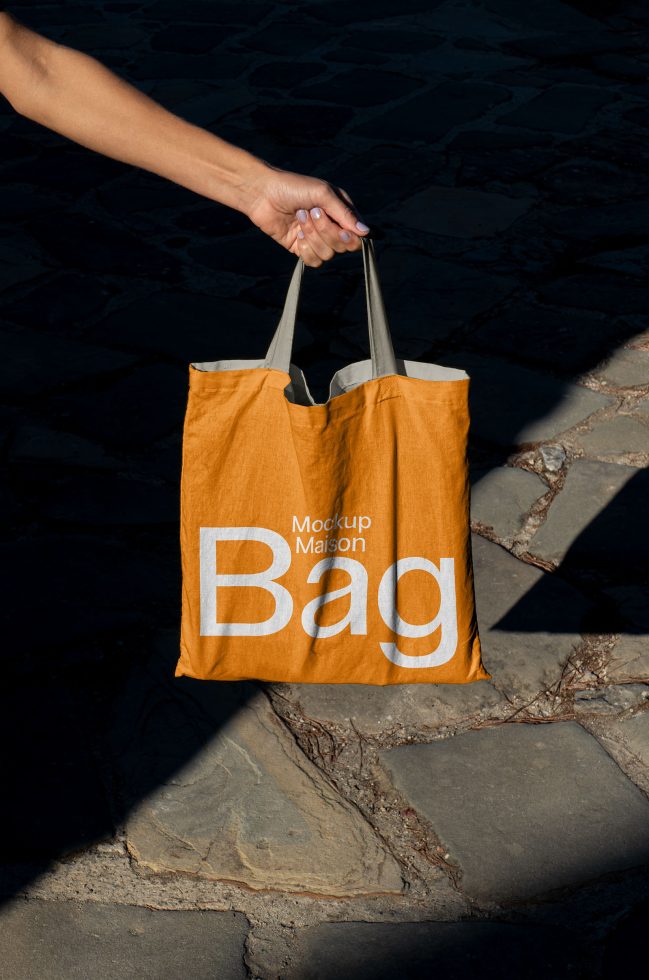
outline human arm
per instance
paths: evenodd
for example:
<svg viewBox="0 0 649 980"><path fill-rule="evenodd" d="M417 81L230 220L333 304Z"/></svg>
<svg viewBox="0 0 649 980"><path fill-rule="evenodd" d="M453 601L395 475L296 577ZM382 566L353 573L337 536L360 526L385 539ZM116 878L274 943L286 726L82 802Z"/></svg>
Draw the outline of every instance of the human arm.
<svg viewBox="0 0 649 980"><path fill-rule="evenodd" d="M346 192L324 180L281 169L170 112L90 56L50 40L25 27L8 14L0 11L0 90L18 113L95 151L162 176L197 193L246 214L254 224L288 250L302 257L307 265L318 266L339 252L359 250L363 230L355 227L359 216ZM305 223L301 224L296 213L302 208L308 215ZM317 219L308 209L319 208L322 215ZM350 237L346 242L341 236L345 230Z"/></svg>

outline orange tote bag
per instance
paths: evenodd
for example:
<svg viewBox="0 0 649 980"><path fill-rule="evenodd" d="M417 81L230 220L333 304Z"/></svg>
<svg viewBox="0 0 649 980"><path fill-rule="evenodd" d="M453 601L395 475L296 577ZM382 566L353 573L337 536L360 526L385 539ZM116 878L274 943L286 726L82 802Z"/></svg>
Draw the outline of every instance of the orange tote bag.
<svg viewBox="0 0 649 980"><path fill-rule="evenodd" d="M331 380L329 400L315 404L303 373L290 359L304 261L300 258L293 273L280 321L265 359L193 363L189 369L189 394L184 427L181 496L182 612L181 651L174 675L221 681L252 679L278 682L388 684L417 683L463 683L490 678L482 663L475 613L469 526L468 438L468 377L462 370L395 358L379 283L373 240L364 237L362 247L371 358L341 368Z"/></svg>

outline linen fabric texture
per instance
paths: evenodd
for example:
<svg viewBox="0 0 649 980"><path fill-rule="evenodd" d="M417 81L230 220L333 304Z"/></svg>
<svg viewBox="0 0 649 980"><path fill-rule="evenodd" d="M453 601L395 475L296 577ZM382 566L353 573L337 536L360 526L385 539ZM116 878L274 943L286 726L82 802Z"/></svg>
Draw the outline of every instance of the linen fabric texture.
<svg viewBox="0 0 649 980"><path fill-rule="evenodd" d="M464 371L395 357L380 287L373 239L361 239L371 357L336 371L326 403L314 403L303 373L290 359L304 261L299 258L291 279L282 316L265 358L194 363L189 366L189 393L184 425L181 487L182 645L174 676L225 681L251 679L279 682L372 684L463 683L490 678L483 665L475 612L470 540L467 450L469 378Z"/></svg>

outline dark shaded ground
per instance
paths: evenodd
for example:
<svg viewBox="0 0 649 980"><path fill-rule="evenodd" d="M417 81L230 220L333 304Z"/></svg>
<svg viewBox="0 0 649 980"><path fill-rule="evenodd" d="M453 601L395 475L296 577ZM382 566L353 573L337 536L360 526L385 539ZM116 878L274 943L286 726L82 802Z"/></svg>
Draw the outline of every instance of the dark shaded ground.
<svg viewBox="0 0 649 980"><path fill-rule="evenodd" d="M325 177L347 189L376 235L379 267L398 354L409 358L451 360L468 352L493 358L493 371L474 376L476 391L509 386L508 369L521 365L539 373L534 396L512 398L494 439L475 432L473 451L482 468L502 464L520 445L519 432L551 411L572 383L627 341L647 351L646 289L649 261L646 174L649 157L649 14L637 3L485 0L465 4L418 0L320 3L94 2L8 4L18 18L49 36L89 52L177 113L285 168ZM178 477L188 361L261 356L275 327L295 260L237 213L85 150L1 108L2 158L0 269L4 347L2 382L5 603L1 718L5 765L2 847L6 861L29 861L28 878L59 856L112 836L133 802L117 779L109 746L148 736L124 706L132 672L146 668L170 686L188 720L202 702L207 722L187 727L181 753L159 751L170 771L201 748L210 730L229 714L199 682L170 678L175 658L163 638L179 624ZM365 354L361 258L357 253L308 272L302 291L297 360L322 400L334 370ZM647 585L646 471L641 471L575 541L558 571L598 600L606 587ZM601 976L613 977L642 931L641 913L632 909L611 934ZM538 629L542 602L512 611L512 628ZM601 607L600 631L634 629L609 602Z"/></svg>

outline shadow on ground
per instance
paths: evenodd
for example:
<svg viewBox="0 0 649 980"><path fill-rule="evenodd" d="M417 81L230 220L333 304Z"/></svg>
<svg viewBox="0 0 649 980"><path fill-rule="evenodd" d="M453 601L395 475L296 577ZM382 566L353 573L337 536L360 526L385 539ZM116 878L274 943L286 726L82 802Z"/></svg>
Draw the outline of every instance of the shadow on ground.
<svg viewBox="0 0 649 980"><path fill-rule="evenodd" d="M6 754L2 846L10 871L4 891L18 890L60 856L113 836L135 802L194 756L237 707L222 686L172 678L175 655L163 638L179 624L178 479L187 362L226 356L259 357L276 323L295 260L249 227L245 218L73 146L18 118L6 106L0 119L5 147L3 200L11 238L0 250L7 355L2 366L5 468L5 610L1 723ZM276 30L242 23L207 56L178 35L172 49L165 25L138 5L88 4L86 10L12 4L30 25L95 54L176 110L281 165L325 176L347 188L380 234L378 257L398 354L419 358L492 357L493 373L475 375L476 397L501 404L495 439L488 434L477 446L493 465L502 464L521 431L554 411L576 378L641 329L639 294L649 246L638 200L645 194L647 65L638 37L647 16L633 4L547 2L528 15L518 4L490 0L479 27L430 18L419 31L406 13L398 26L430 43L412 51L388 21L372 26L366 4L345 4L346 18L358 11L358 30L341 40L325 10L275 11ZM363 321L361 256L354 254L308 274L303 285L298 360L320 400L335 369L365 353L356 328ZM592 589L636 582L645 574L647 473L641 471L575 540L557 572ZM399 204L428 187L432 177L438 185L531 199L524 214L509 226L457 236L408 224ZM455 112L431 138L419 107L400 101L383 117L368 94L411 74L454 86ZM545 619L543 583L506 615L501 629L562 631ZM524 104L559 86L585 87L507 123L490 125L489 113L498 102ZM637 940L641 912L635 911L612 932L606 957L608 977ZM281 41L288 18L315 30L317 51L294 62ZM147 690L167 691L178 722L168 732L147 727ZM398 959L401 975L424 976L417 952L392 950L371 972L385 978ZM101 42L122 17L136 24L142 38L124 49ZM117 778L114 752L138 755L155 765L133 766L130 785ZM562 19L570 9L592 18L592 29L563 34ZM602 632L621 624L613 605L599 613ZM486 940L477 935L467 960L483 964ZM364 149L355 154L345 134L357 125ZM415 276L408 306L400 284L406 270ZM432 310L441 317L415 329L412 318ZM566 972L562 954L546 968ZM330 77L346 71L341 94ZM308 91L309 78L323 78L320 90ZM429 13L446 5L408 4ZM441 958L453 977L453 954ZM584 126L570 113L578 101ZM440 102L429 85L430 105Z"/></svg>

